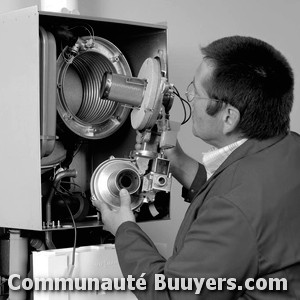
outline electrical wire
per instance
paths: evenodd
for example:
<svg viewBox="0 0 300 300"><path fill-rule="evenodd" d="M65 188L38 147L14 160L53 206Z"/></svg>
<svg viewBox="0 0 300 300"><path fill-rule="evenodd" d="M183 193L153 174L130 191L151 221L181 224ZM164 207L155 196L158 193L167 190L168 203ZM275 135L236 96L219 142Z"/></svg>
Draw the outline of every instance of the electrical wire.
<svg viewBox="0 0 300 300"><path fill-rule="evenodd" d="M75 254L77 242L77 229L75 221L72 213L70 208L65 199L63 199L64 202L70 214L70 218L71 217L74 229L74 242L72 256L72 266L75 266Z"/></svg>
<svg viewBox="0 0 300 300"><path fill-rule="evenodd" d="M180 100L183 108L184 114L184 118L181 124L182 125L186 124L190 119L191 117L191 110L192 112L191 106L189 102L183 98L181 96L178 90L175 86L173 86L174 92L174 93ZM187 109L188 107L188 112L187 114ZM187 108L186 107L185 105L187 105ZM188 114L188 116L186 115Z"/></svg>
<svg viewBox="0 0 300 300"><path fill-rule="evenodd" d="M84 28L89 34L92 39L95 40L94 30L92 26L90 24L86 23L83 24L85 25L79 25L69 28L68 27L68 31L72 31L73 29L80 28ZM87 25L90 29L90 30L86 27Z"/></svg>
<svg viewBox="0 0 300 300"><path fill-rule="evenodd" d="M80 28L84 28L88 33L90 38L94 43L95 39L95 36L93 27L90 24L84 23L84 25L79 25L66 29L66 31L72 31L73 29ZM66 55L67 50L68 52L69 47L62 49L62 42L61 45L61 51L63 59L66 64L70 64L73 62L74 56Z"/></svg>
<svg viewBox="0 0 300 300"><path fill-rule="evenodd" d="M55 168L61 164L59 163L61 162L49 165L41 165L41 169L44 169Z"/></svg>
<svg viewBox="0 0 300 300"><path fill-rule="evenodd" d="M57 192L62 194L63 195L74 196L73 192L76 192L76 190L75 190L72 192L68 191L67 189L62 186L59 186L61 187L59 188L63 190L59 190L56 189ZM74 186L74 190L76 186L78 189L79 187L79 191L83 196L84 192L82 190L81 186L78 184L74 182L61 180L60 183L64 183L69 184Z"/></svg>
<svg viewBox="0 0 300 300"><path fill-rule="evenodd" d="M79 153L82 145L83 145L83 141L81 141L77 147L78 148L74 151L73 158Z"/></svg>
<svg viewBox="0 0 300 300"><path fill-rule="evenodd" d="M76 187L80 189L80 191L82 191L81 188L82 187L78 184L74 182L70 181L64 181L62 180L59 182L69 184L74 186L74 189Z"/></svg>
<svg viewBox="0 0 300 300"><path fill-rule="evenodd" d="M63 201L65 205L69 212L70 216L72 220L74 231L74 241L72 255L72 264L71 262L72 270L73 270L75 266L75 257L77 241L77 228L74 217L70 208L65 198L64 197L65 193L64 193L58 189L56 189L56 191L60 197ZM66 190L67 194L71 194L71 193Z"/></svg>
<svg viewBox="0 0 300 300"><path fill-rule="evenodd" d="M5 295L5 288L4 284L7 283L8 279L5 278L0 276L0 297Z"/></svg>
<svg viewBox="0 0 300 300"><path fill-rule="evenodd" d="M183 105L184 115L184 119L181 124L182 125L186 124L190 119L191 117L191 107L188 101L181 97L181 96L178 90L174 85L173 87L175 92L174 93L181 101L182 107ZM188 114L188 118L187 116L187 113L185 105L186 104L189 110Z"/></svg>
<svg viewBox="0 0 300 300"><path fill-rule="evenodd" d="M61 190L57 190L58 194L59 192L61 196L62 195L73 196L72 192L70 192L65 188L61 186L60 187ZM69 182L65 182L69 184L71 183Z"/></svg>
<svg viewBox="0 0 300 300"><path fill-rule="evenodd" d="M0 281L0 286L1 286L7 282L8 280L7 279L3 279L1 283Z"/></svg>

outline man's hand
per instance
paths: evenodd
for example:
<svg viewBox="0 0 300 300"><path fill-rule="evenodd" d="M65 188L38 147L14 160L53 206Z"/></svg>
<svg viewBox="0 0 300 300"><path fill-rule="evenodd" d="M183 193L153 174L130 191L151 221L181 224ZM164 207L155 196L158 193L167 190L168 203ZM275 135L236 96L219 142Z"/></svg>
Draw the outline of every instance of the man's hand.
<svg viewBox="0 0 300 300"><path fill-rule="evenodd" d="M126 189L122 189L120 192L120 207L116 210L112 210L105 202L96 200L92 200L92 204L101 212L102 220L104 224L104 229L110 232L114 235L116 234L117 230L122 223L129 221L135 222L135 217L131 209L131 199L130 195Z"/></svg>
<svg viewBox="0 0 300 300"><path fill-rule="evenodd" d="M198 162L186 154L185 153L177 140L175 147L169 149L165 149L164 152L165 155L170 162L170 171L173 177L177 179L183 186L189 189L195 177L198 170ZM143 144L144 140L143 134L137 130L136 135L136 142L135 149L138 150L142 149ZM156 151L159 143L159 136L156 136L155 143L150 143L150 146L153 146ZM149 142L148 147L149 149Z"/></svg>

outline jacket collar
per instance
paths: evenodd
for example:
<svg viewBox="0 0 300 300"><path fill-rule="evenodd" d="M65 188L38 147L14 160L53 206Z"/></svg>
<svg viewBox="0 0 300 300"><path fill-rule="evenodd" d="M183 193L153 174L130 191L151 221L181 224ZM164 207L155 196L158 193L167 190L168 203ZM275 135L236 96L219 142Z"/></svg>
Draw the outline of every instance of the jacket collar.
<svg viewBox="0 0 300 300"><path fill-rule="evenodd" d="M287 136L284 134L268 139L264 140L250 139L248 140L229 155L228 157L220 166L214 173L206 183L205 183L197 194L201 193L214 178L216 178L222 171L235 162L247 156L252 154L257 153L275 144Z"/></svg>

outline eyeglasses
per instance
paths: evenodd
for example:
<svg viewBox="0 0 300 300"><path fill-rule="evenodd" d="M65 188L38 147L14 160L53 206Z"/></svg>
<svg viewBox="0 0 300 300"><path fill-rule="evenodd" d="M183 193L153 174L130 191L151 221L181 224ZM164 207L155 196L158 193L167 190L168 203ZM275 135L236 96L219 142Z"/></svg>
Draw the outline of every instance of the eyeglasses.
<svg viewBox="0 0 300 300"><path fill-rule="evenodd" d="M193 82L191 82L187 87L185 94L186 98L188 102L192 102L196 97L199 99L208 100L217 101L215 102L220 102L223 100L215 99L216 98L201 97L201 96L196 94L195 91L193 84Z"/></svg>

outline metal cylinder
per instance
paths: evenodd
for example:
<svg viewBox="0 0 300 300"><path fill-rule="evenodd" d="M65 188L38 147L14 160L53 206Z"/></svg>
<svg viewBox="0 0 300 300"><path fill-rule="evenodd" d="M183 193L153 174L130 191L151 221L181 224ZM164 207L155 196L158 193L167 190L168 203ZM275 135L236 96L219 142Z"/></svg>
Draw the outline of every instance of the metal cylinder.
<svg viewBox="0 0 300 300"><path fill-rule="evenodd" d="M143 198L139 196L136 192L141 188L141 176L137 167L130 159L112 158L105 161L98 166L93 173L90 184L91 189L92 199L105 202L107 204L113 209L120 207L120 198L119 194L120 190L124 188L128 190L128 191L131 196L131 208L136 209L142 204Z"/></svg>
<svg viewBox="0 0 300 300"><path fill-rule="evenodd" d="M139 174L134 170L132 169L124 169L120 171L117 171L111 174L108 179L108 188L112 194L113 194L118 197L119 195L120 190L124 188L131 194L135 193L139 188L141 183Z"/></svg>
<svg viewBox="0 0 300 300"><path fill-rule="evenodd" d="M143 100L145 91L147 84L147 80L113 73L107 72L103 75L100 93L102 99L107 99L115 101L120 103L124 103L130 105L134 107L139 107Z"/></svg>

